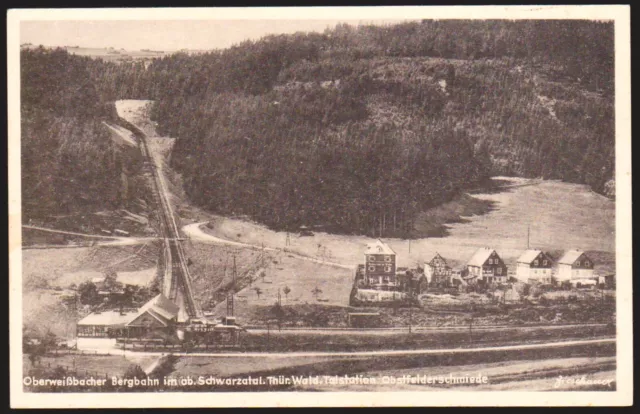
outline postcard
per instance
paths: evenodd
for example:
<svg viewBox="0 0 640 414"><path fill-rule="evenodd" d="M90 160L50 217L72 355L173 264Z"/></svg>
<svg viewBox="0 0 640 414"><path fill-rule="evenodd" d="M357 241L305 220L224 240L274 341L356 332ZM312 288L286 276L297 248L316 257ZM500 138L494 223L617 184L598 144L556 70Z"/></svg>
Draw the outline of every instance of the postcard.
<svg viewBox="0 0 640 414"><path fill-rule="evenodd" d="M630 16L627 6L424 6L412 7L25 9L8 12L10 380L13 408L355 406L616 406L633 404L632 347Z"/></svg>

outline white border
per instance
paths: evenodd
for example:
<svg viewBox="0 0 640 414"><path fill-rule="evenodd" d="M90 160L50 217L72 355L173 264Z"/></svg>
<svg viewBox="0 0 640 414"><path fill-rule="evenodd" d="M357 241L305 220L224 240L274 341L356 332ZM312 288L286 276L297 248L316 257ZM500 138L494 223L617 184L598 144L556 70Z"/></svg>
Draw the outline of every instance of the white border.
<svg viewBox="0 0 640 414"><path fill-rule="evenodd" d="M367 406L537 406L631 405L633 400L632 288L631 185L631 131L630 8L625 5L604 6L591 5L587 6L472 6L348 7L256 8L74 9L9 10L7 15L8 101L9 220L10 300L10 368L11 406L15 408L166 407ZM19 21L33 20L204 20L211 19L234 20L283 19L313 20L332 19L346 20L403 19L429 18L469 19L586 19L615 21L616 185L616 229L617 291L617 391L613 392L339 392L317 393L286 392L252 393L126 393L110 394L98 393L56 394L23 393L22 388L22 363L21 334L22 320L20 180Z"/></svg>

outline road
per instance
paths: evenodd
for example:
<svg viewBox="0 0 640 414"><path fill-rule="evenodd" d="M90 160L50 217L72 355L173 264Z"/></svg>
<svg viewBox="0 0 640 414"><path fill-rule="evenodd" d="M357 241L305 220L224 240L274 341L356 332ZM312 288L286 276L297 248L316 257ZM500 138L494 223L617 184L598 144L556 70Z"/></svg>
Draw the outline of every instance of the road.
<svg viewBox="0 0 640 414"><path fill-rule="evenodd" d="M280 334L295 335L297 334L326 335L395 335L408 332L408 327L367 329L339 328L283 328L279 331L276 325L269 329L259 328L255 329L247 328L248 332L262 334L269 332L276 332ZM583 328L598 327L604 327L608 325L604 323L596 323L592 324L576 324L554 325L538 325L526 326L508 325L492 326L472 325L473 332L488 331L494 331L517 330L517 329L528 330L542 329L547 330L556 330L579 327ZM415 333L420 332L424 333L426 332L431 333L459 331L469 331L469 325L458 325L460 326L442 327L436 327L412 326L411 332Z"/></svg>
<svg viewBox="0 0 640 414"><path fill-rule="evenodd" d="M484 352L500 352L524 350L556 348L583 346L612 343L616 342L616 338L601 338L597 339L581 340L514 345L508 345L488 347L462 348L428 349L390 350L368 351L330 352L279 352L275 353L259 352L222 352L218 353L204 352L179 352L171 351L159 352L119 350L109 349L87 350L99 354L117 355L121 353L125 355L154 356L171 354L179 356L205 356L231 358L261 357L268 358L317 357L346 357L359 356L363 357L370 356L429 355L473 353Z"/></svg>

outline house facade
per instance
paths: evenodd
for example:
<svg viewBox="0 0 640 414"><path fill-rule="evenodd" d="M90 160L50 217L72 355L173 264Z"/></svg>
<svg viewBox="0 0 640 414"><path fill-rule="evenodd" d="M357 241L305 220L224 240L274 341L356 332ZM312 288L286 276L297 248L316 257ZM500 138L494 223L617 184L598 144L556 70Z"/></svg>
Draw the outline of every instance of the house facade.
<svg viewBox="0 0 640 414"><path fill-rule="evenodd" d="M591 279L595 278L594 273L594 262L582 251L574 249L566 252L558 261L558 267L556 277L558 282L570 281L582 279Z"/></svg>
<svg viewBox="0 0 640 414"><path fill-rule="evenodd" d="M435 286L446 287L451 285L452 271L451 267L447 263L445 259L437 252L430 262L425 263L424 270L425 275L429 284Z"/></svg>
<svg viewBox="0 0 640 414"><path fill-rule="evenodd" d="M499 256L495 250L488 248L480 248L474 254L467 264L467 278L477 280L477 282L492 285L507 282L507 267L504 262Z"/></svg>
<svg viewBox="0 0 640 414"><path fill-rule="evenodd" d="M396 253L386 244L379 240L375 242L367 245L364 255L365 269L364 267L366 284L376 289L387 290L391 290L395 289L397 284L396 271Z"/></svg>
<svg viewBox="0 0 640 414"><path fill-rule="evenodd" d="M170 332L175 328L179 307L172 302L160 293L136 311L124 311L114 310L91 313L77 323L76 328L77 343L78 349L83 349L107 346L115 346L117 337L137 338L159 331Z"/></svg>
<svg viewBox="0 0 640 414"><path fill-rule="evenodd" d="M552 283L552 273L553 261L549 255L542 251L532 249L526 251L517 259L516 278L521 281L527 283L537 283L548 284Z"/></svg>

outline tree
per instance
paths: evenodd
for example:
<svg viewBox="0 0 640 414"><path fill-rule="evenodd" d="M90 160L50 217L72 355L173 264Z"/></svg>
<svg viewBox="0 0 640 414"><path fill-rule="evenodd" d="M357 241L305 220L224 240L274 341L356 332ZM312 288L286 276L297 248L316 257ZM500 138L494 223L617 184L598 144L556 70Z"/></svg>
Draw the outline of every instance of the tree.
<svg viewBox="0 0 640 414"><path fill-rule="evenodd" d="M54 333L49 330L48 330L45 335L41 342L42 345L45 351L45 352L55 348L57 347L57 337Z"/></svg>
<svg viewBox="0 0 640 414"><path fill-rule="evenodd" d="M291 291L291 289L287 286L286 285L283 289L283 293L284 293L287 300L288 300L288 295Z"/></svg>
<svg viewBox="0 0 640 414"><path fill-rule="evenodd" d="M53 379L64 379L67 375L67 371L64 367L60 366L57 366L49 376Z"/></svg>
<svg viewBox="0 0 640 414"><path fill-rule="evenodd" d="M319 296L322 292L323 291L316 286L312 291L313 296L317 299L315 300L317 300Z"/></svg>
<svg viewBox="0 0 640 414"><path fill-rule="evenodd" d="M86 305L95 305L99 303L100 299L97 288L95 284L89 281L79 284L77 291L80 299L80 303Z"/></svg>
<svg viewBox="0 0 640 414"><path fill-rule="evenodd" d="M133 296L132 298L135 306L136 305L141 305L149 301L152 295L152 293L149 288L143 287L139 287L133 292Z"/></svg>
<svg viewBox="0 0 640 414"><path fill-rule="evenodd" d="M259 299L261 294L263 293L261 289L259 287L255 287L254 290L255 291L258 298Z"/></svg>
<svg viewBox="0 0 640 414"><path fill-rule="evenodd" d="M124 373L123 376L124 379L145 378L146 374L140 365L136 364L130 364Z"/></svg>

